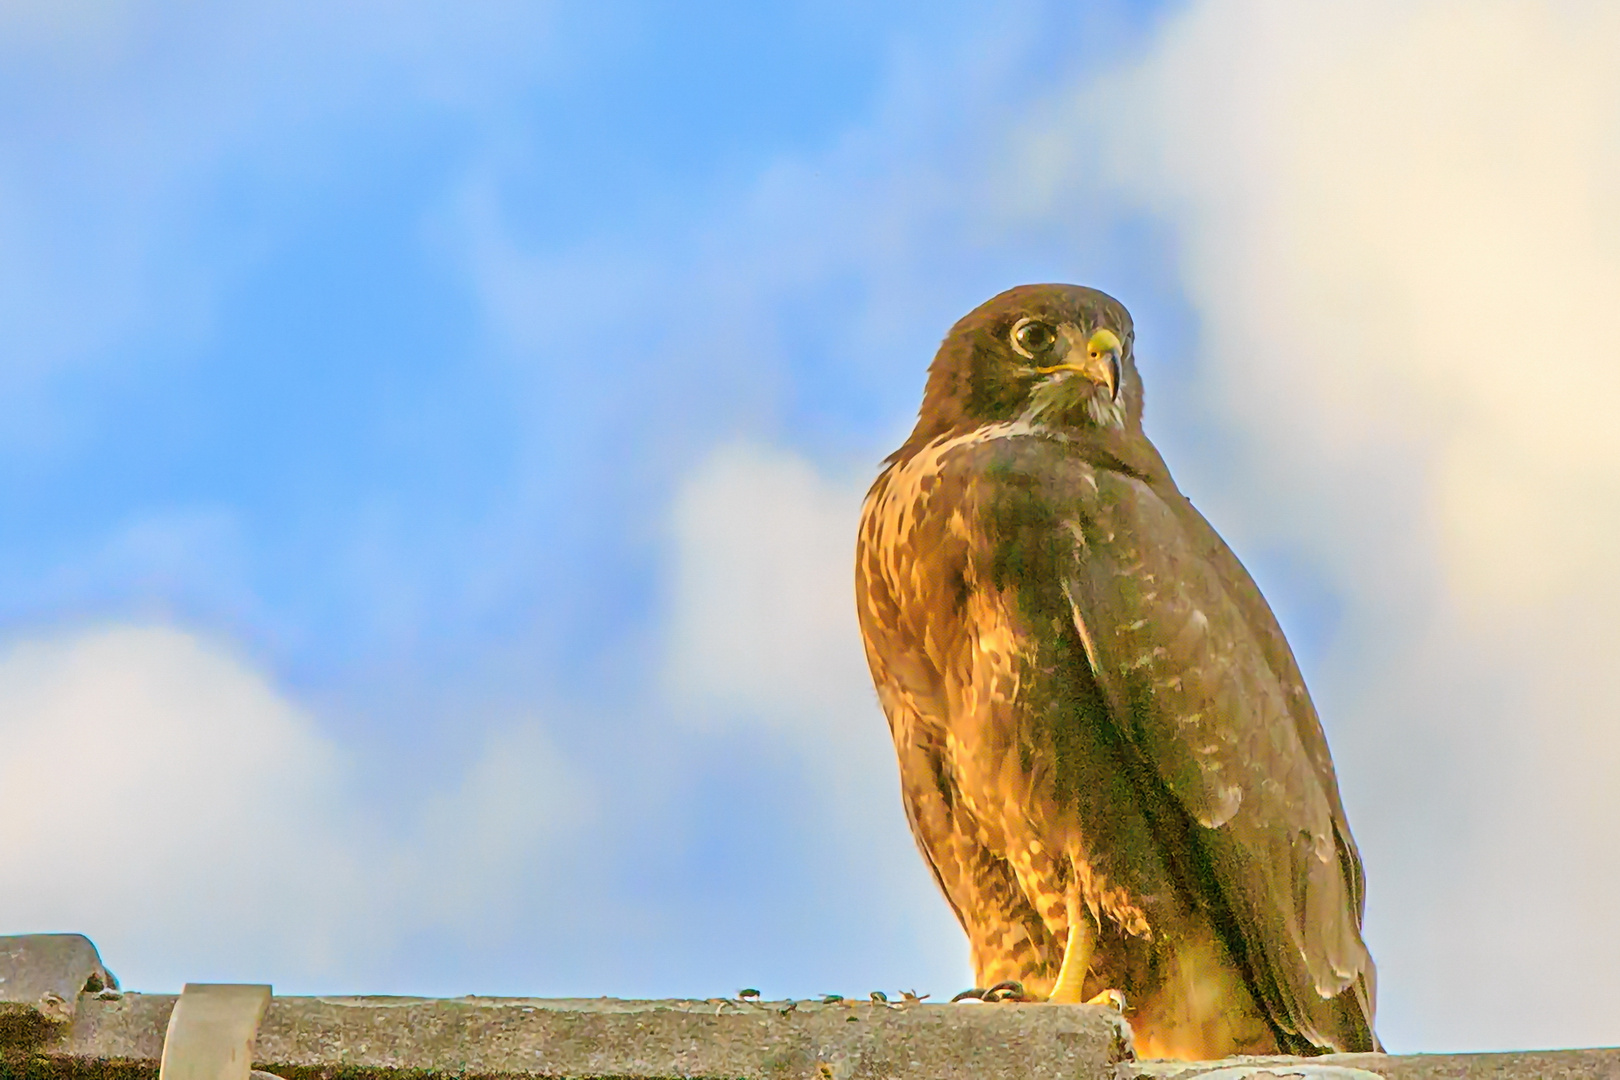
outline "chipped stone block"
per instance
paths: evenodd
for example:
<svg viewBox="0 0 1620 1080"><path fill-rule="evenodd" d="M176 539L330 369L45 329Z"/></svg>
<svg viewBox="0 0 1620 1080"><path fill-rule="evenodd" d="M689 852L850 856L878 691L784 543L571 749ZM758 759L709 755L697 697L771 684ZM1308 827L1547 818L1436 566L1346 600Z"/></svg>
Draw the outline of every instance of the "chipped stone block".
<svg viewBox="0 0 1620 1080"><path fill-rule="evenodd" d="M161 1080L249 1080L256 1033L272 994L270 985L218 984L187 984L170 1014L160 1064Z"/></svg>
<svg viewBox="0 0 1620 1080"><path fill-rule="evenodd" d="M104 967L94 944L84 935L67 933L0 936L0 1046L27 1045L46 1037L52 1029L72 1023L81 993L116 989L116 980Z"/></svg>

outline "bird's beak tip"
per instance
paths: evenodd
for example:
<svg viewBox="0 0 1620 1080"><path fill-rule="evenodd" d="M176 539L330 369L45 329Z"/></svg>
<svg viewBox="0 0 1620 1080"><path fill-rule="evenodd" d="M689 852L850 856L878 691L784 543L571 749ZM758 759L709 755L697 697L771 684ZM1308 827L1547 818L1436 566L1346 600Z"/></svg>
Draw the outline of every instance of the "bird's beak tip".
<svg viewBox="0 0 1620 1080"><path fill-rule="evenodd" d="M1121 361L1123 346L1118 336L1111 330L1100 328L1093 333L1087 343L1087 356L1093 371L1092 377L1108 389L1111 400L1118 401L1122 380L1122 366Z"/></svg>
<svg viewBox="0 0 1620 1080"><path fill-rule="evenodd" d="M1046 367L1035 367L1038 374L1047 375L1062 372L1074 372L1107 389L1111 400L1118 402L1122 384L1122 344L1116 334L1106 329L1099 329L1093 333L1085 345L1085 357L1083 363L1066 362Z"/></svg>

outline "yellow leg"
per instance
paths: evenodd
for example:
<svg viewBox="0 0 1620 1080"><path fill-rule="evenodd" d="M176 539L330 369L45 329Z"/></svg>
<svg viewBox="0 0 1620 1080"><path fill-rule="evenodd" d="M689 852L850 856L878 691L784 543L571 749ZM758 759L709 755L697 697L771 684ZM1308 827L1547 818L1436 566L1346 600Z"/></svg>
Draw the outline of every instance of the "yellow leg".
<svg viewBox="0 0 1620 1080"><path fill-rule="evenodd" d="M1049 1000L1054 1003L1074 1004L1083 1002L1082 992L1085 979L1088 973L1095 941L1095 928L1087 912L1077 903L1070 905L1070 916L1064 957Z"/></svg>
<svg viewBox="0 0 1620 1080"><path fill-rule="evenodd" d="M1074 903L1071 910L1065 953L1053 990L1048 1000L1053 1003L1107 1005L1122 1013L1126 1007L1126 998L1118 989L1106 989L1089 999L1082 998L1083 988L1094 950L1096 929L1086 910Z"/></svg>

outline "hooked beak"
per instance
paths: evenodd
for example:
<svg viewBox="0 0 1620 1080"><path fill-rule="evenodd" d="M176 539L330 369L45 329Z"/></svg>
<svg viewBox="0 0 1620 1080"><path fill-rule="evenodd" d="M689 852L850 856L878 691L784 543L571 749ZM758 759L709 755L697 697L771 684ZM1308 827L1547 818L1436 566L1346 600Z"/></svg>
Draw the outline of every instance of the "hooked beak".
<svg viewBox="0 0 1620 1080"><path fill-rule="evenodd" d="M1116 333L1101 327L1084 344L1083 349L1071 339L1068 356L1081 355L1079 360L1036 369L1041 375L1061 372L1074 372L1107 389L1110 399L1117 401L1120 387L1122 344Z"/></svg>

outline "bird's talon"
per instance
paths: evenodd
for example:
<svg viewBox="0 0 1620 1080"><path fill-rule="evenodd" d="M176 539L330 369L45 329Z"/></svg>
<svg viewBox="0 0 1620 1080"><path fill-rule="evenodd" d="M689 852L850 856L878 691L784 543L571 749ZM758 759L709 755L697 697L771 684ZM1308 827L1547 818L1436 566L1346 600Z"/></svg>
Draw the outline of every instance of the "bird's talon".
<svg viewBox="0 0 1620 1080"><path fill-rule="evenodd" d="M1015 980L1007 980L986 988L977 987L960 992L951 999L952 1003L1009 1003L1027 1002L1033 1000L1028 994L1023 984Z"/></svg>
<svg viewBox="0 0 1620 1080"><path fill-rule="evenodd" d="M1126 1011L1127 1003L1126 998L1122 991L1111 988L1102 991L1084 1003L1086 1004L1107 1006L1122 1014Z"/></svg>
<svg viewBox="0 0 1620 1080"><path fill-rule="evenodd" d="M985 999L1000 1002L1004 1001L1021 1002L1032 1000L1021 982L1016 980L1008 980L997 983L985 993Z"/></svg>

